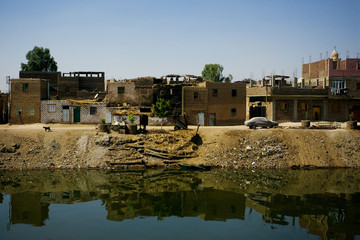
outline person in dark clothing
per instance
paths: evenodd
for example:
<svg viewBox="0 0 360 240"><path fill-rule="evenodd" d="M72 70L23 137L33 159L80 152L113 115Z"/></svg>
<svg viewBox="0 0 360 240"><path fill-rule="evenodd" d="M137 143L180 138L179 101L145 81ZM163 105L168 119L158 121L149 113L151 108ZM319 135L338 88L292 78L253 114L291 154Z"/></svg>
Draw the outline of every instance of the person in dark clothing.
<svg viewBox="0 0 360 240"><path fill-rule="evenodd" d="M144 133L146 133L146 127L148 124L148 116L144 114L142 115L140 115L140 131ZM143 129L142 130L141 125L143 125Z"/></svg>

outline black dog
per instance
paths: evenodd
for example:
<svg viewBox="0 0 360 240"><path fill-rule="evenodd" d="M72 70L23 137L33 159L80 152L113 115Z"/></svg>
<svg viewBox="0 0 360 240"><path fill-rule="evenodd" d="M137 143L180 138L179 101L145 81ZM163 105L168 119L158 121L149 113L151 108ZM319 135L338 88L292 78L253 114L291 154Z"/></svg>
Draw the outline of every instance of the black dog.
<svg viewBox="0 0 360 240"><path fill-rule="evenodd" d="M45 130L46 131L50 132L51 131L50 127L43 127Z"/></svg>

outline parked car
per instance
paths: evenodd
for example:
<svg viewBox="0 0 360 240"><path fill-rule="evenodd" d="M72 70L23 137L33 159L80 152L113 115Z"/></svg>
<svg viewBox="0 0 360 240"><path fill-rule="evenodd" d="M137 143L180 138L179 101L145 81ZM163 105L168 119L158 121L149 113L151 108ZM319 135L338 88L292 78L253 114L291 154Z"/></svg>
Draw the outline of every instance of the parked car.
<svg viewBox="0 0 360 240"><path fill-rule="evenodd" d="M264 117L254 117L247 121L245 121L245 125L249 127L251 129L256 129L256 127L269 128L270 128L278 126L278 122L269 120Z"/></svg>

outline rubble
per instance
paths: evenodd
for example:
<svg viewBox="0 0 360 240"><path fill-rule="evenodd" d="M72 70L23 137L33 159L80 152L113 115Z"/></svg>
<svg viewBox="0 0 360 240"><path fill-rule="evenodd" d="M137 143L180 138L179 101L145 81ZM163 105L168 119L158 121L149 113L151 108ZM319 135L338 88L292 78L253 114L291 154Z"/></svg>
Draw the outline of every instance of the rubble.
<svg viewBox="0 0 360 240"><path fill-rule="evenodd" d="M178 131L155 129L149 130L148 134L130 135L119 134L115 132L109 134L92 131L76 130L54 131L49 135L40 131L36 134L24 131L0 131L2 138L0 145L0 169L78 168L100 168L104 169L121 168L146 168L151 167L174 168L178 167L178 163L202 165L223 168L246 169L273 168L305 168L314 167L318 168L339 167L359 167L360 151L358 144L360 137L359 133L340 130L314 130L292 129L234 130L226 127L222 128L200 128L199 132L191 129ZM199 141L193 141L196 134Z"/></svg>

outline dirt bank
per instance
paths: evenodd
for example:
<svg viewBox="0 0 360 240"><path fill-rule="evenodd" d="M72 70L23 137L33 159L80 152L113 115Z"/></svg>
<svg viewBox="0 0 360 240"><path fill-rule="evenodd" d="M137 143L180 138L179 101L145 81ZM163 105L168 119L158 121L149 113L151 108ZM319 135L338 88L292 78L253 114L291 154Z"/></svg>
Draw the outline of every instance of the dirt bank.
<svg viewBox="0 0 360 240"><path fill-rule="evenodd" d="M113 168L146 167L178 167L177 163L201 164L219 167L234 168L262 168L333 167L360 167L360 161L360 132L340 129L333 130L297 129L266 129L250 130L243 127L201 127L199 133L200 137L194 141L195 129L175 131L168 129L151 128L148 134L142 135L123 135L113 132L109 134L98 132L94 125L51 125L52 132L45 132L40 123L30 125L6 126L0 126L0 169L31 169L54 168Z"/></svg>

